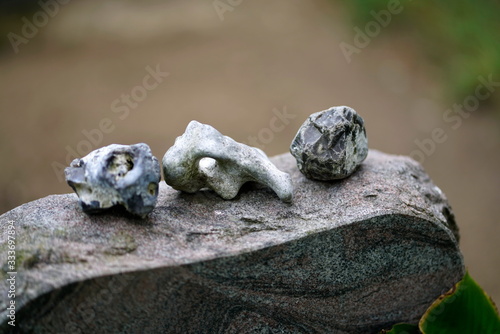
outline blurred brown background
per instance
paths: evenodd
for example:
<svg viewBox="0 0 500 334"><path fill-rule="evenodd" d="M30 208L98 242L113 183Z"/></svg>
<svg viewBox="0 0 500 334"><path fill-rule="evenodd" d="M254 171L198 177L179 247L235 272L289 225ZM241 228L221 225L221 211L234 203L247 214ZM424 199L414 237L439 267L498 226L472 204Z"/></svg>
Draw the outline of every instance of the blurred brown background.
<svg viewBox="0 0 500 334"><path fill-rule="evenodd" d="M430 176L450 199L461 231L461 247L471 274L496 301L500 302L499 196L500 192L499 163L500 134L496 90L468 114L448 113L453 104L463 102L479 83L478 76L498 82L497 53L492 64L468 70L470 81L451 91L460 81L446 74L462 74L462 53L447 52L441 63L422 47L427 40L421 31L404 25L413 14L409 2L401 2L402 12L393 15L386 27L373 25L369 42L350 55L350 63L342 51L343 42L355 47L356 27L364 31L366 22L376 22L368 7L358 9L369 19L361 22L347 2L322 0L185 1L177 0L117 1L75 0L63 5L53 0L57 6L44 9L35 3L22 10L11 10L6 1L0 29L4 38L0 51L0 149L1 159L0 190L0 214L26 202L51 194L70 192L61 170L74 156L67 153L72 151L81 156L96 148L113 143L129 144L146 142L160 159L192 119L207 123L238 141L260 146L269 156L286 152L296 131L309 114L336 105L350 105L365 119L370 147L389 153L419 157ZM435 128L442 128L446 139L430 142ZM470 47L481 54L487 54L471 40ZM147 75L159 70L158 83ZM270 123L281 117L274 132ZM494 35L499 32L484 30L484 34ZM36 28L31 30L25 19ZM466 59L463 64L476 64ZM417 143L426 143L422 150Z"/></svg>

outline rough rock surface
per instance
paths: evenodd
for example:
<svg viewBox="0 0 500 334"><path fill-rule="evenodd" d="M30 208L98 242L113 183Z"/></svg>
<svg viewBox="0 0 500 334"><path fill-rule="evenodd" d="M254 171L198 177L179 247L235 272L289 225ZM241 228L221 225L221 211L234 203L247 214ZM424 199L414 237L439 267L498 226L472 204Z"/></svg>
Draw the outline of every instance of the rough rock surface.
<svg viewBox="0 0 500 334"><path fill-rule="evenodd" d="M79 197L80 205L85 212L93 213L105 210L116 205L122 205L130 212L139 216L145 216L154 209L158 195L158 184L161 178L159 162L152 154L151 150L147 144L140 143L133 145L126 145L112 144L93 151L81 159L76 159L65 169L65 173L67 182Z"/></svg>
<svg viewBox="0 0 500 334"><path fill-rule="evenodd" d="M415 323L433 300L453 286L464 274L463 260L457 245L458 235L452 212L444 196L415 161L407 158L371 151L367 159L351 177L339 181L323 182L309 180L300 173L289 153L272 158L277 167L291 175L295 189L293 204L282 203L269 188L256 185L245 186L234 201L225 201L209 190L190 194L182 193L162 184L157 206L147 218L141 219L116 209L100 215L86 215L79 209L76 194L54 195L28 203L0 216L0 225L5 226L11 220L16 227L17 276L16 283L16 329L25 333L372 333L398 322ZM4 269L0 282L0 331L11 328L6 324L6 228L0 242L0 263Z"/></svg>
<svg viewBox="0 0 500 334"><path fill-rule="evenodd" d="M298 168L306 177L317 180L332 180L345 178L354 172L357 167L363 162L368 153L368 144L363 120L352 108L344 106L330 108L310 115L300 128L291 144L290 151L297 161Z"/></svg>
<svg viewBox="0 0 500 334"><path fill-rule="evenodd" d="M273 189L281 200L289 203L292 199L293 187L290 175L279 170L273 164L262 150L235 141L231 138L223 135L210 125L203 124L192 120L187 127L185 133L176 139L175 144L167 151L162 160L164 177L167 184L178 190L193 193L204 188L210 188L225 199L232 199L236 197L243 184L250 181L261 183Z"/></svg>

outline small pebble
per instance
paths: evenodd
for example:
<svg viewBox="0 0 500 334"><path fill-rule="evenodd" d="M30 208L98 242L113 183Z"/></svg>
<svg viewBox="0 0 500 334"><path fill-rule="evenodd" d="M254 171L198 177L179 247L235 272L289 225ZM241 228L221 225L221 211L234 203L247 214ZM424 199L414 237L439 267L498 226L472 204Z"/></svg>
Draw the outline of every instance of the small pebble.
<svg viewBox="0 0 500 334"><path fill-rule="evenodd" d="M133 214L144 217L154 209L158 195L158 184L161 178L159 161L153 155L148 145L142 143L129 146L114 144L93 151L81 159L76 159L65 170L66 181L79 197L79 202L84 212L91 213L98 212L120 204Z"/></svg>
<svg viewBox="0 0 500 334"><path fill-rule="evenodd" d="M352 174L365 159L368 153L368 143L363 119L352 108L345 106L339 106L311 114L301 127L291 144L290 151L297 161L298 168L307 178L324 181L345 178Z"/></svg>

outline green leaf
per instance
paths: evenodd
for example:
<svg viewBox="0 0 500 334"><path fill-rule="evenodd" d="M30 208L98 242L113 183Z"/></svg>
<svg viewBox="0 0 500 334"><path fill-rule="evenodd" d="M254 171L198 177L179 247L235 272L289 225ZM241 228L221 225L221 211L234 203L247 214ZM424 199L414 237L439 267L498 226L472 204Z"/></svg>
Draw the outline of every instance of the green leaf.
<svg viewBox="0 0 500 334"><path fill-rule="evenodd" d="M388 330L384 330L379 333L383 334L418 334L420 333L417 325L408 324L402 323L393 326L391 330L387 331Z"/></svg>
<svg viewBox="0 0 500 334"><path fill-rule="evenodd" d="M500 318L497 309L492 301L472 278L467 272L463 279L459 282L448 292L437 299L428 309L419 322L419 327L423 334L442 334L479 333L483 334L494 333L500 333Z"/></svg>

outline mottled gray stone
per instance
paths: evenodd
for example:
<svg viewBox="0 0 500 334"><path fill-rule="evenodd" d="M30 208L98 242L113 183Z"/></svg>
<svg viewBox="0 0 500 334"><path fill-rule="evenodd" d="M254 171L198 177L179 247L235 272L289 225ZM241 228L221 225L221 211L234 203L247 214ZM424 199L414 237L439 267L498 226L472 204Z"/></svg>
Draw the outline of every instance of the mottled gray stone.
<svg viewBox="0 0 500 334"><path fill-rule="evenodd" d="M132 145L123 145L113 144L93 151L81 159L76 159L65 169L66 181L79 197L79 202L84 212L91 213L100 212L116 205L122 205L131 213L143 217L153 210L158 196L158 184L161 178L159 162L153 155L148 145L143 143Z"/></svg>
<svg viewBox="0 0 500 334"><path fill-rule="evenodd" d="M176 139L175 144L166 153L162 161L164 178L166 183L175 189L190 193L206 188L212 189L224 199L232 199L236 197L243 184L250 181L261 183L273 189L282 201L292 202L293 188L290 176L276 168L262 150L239 143L228 137L223 135L211 126L192 120L187 127L185 133Z"/></svg>
<svg viewBox="0 0 500 334"><path fill-rule="evenodd" d="M457 244L458 234L453 215L444 195L430 180L421 167L411 159L371 151L367 159L351 177L334 182L318 182L307 179L297 169L294 158L288 153L271 159L277 167L291 175L295 189L293 205L275 200L270 189L253 184L243 187L238 198L232 201L225 201L211 191L202 191L192 194L178 192L161 182L157 206L146 219L140 219L116 209L101 215L86 215L79 208L74 194L50 196L21 206L1 216L0 223L3 227L12 219L16 228L18 272L16 281L17 329L23 333L295 333L375 333L398 322L415 323L433 300L453 286L464 274L463 260ZM0 331L10 328L6 323L6 297L0 298ZM7 258L6 233L0 238L0 264L4 269ZM0 271L0 296L6 296L8 288L5 271Z"/></svg>
<svg viewBox="0 0 500 334"><path fill-rule="evenodd" d="M310 115L300 128L290 146L290 151L297 161L298 168L308 178L325 181L345 178L353 173L358 166L364 161L368 153L368 144L363 120L352 108L344 106L330 108Z"/></svg>

